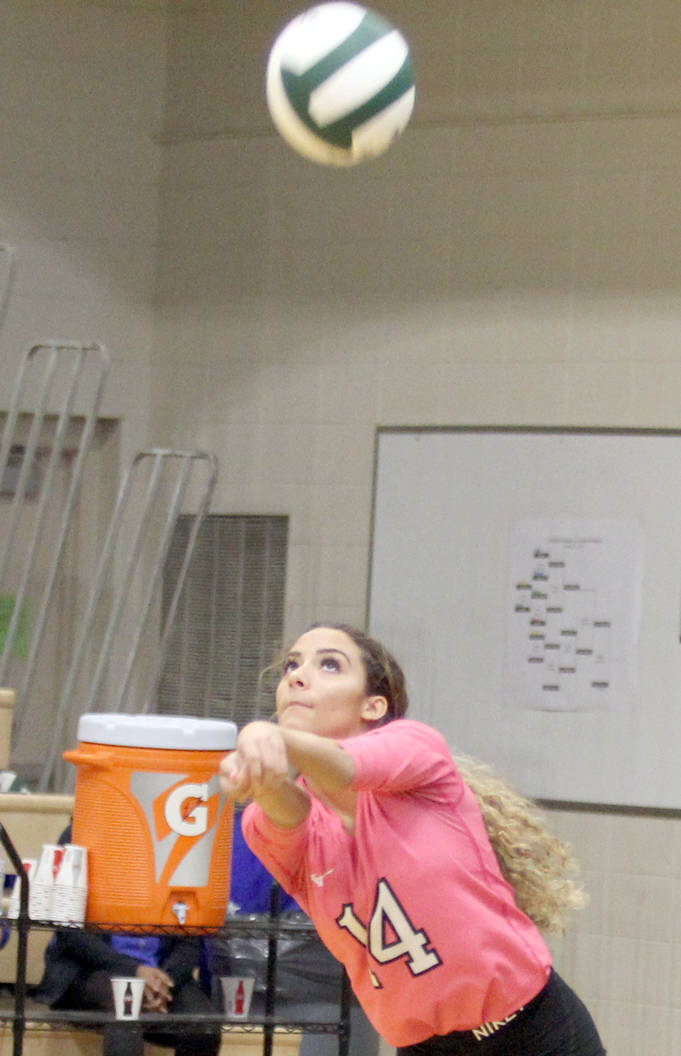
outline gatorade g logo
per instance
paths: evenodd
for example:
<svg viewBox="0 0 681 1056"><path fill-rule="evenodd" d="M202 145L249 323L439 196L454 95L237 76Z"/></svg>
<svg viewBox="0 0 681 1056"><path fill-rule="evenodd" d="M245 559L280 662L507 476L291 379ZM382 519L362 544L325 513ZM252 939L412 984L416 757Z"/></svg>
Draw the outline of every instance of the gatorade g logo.
<svg viewBox="0 0 681 1056"><path fill-rule="evenodd" d="M164 810L165 819L170 829L182 836L197 836L206 832L208 825L208 808L197 803L206 803L208 799L208 784L187 783L174 788L167 797Z"/></svg>
<svg viewBox="0 0 681 1056"><path fill-rule="evenodd" d="M133 772L130 781L130 790L145 815L154 850L156 882L165 884L169 887L207 887L216 827L225 802L224 796L220 792L217 774L205 783L194 781L189 774L150 772Z"/></svg>

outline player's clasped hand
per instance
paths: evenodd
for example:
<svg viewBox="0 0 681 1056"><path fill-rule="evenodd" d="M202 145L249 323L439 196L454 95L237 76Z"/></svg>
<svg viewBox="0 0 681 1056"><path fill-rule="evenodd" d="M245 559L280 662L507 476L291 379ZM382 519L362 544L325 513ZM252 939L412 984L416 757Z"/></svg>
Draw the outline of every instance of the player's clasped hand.
<svg viewBox="0 0 681 1056"><path fill-rule="evenodd" d="M286 781L289 771L286 749L281 729L269 721L254 721L243 728L238 737L236 750L221 761L220 768L220 780L223 793L238 800L253 798L275 791Z"/></svg>
<svg viewBox="0 0 681 1056"><path fill-rule="evenodd" d="M136 970L136 975L144 979L145 983L143 998L143 1007L145 1011L160 1013L168 1013L172 999L172 993L173 981L169 975L160 968L145 964L140 964Z"/></svg>

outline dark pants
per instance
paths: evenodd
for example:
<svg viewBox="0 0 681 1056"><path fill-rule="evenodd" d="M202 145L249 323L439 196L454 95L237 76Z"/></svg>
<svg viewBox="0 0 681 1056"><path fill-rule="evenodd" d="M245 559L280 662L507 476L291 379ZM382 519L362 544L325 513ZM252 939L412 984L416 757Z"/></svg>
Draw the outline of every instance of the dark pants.
<svg viewBox="0 0 681 1056"><path fill-rule="evenodd" d="M145 1030L141 1022L108 1023L104 1028L103 1056L143 1056L145 1039L158 1045L174 1048L176 1056L217 1056L221 1038L219 1024L206 1024L206 1031L188 1030L182 1031L181 1024L164 1030L155 1026ZM110 973L100 970L75 980L54 1008L75 1010L92 1010L113 1012L114 1008ZM190 980L173 992L172 1013L195 1015L198 1019L203 1014L216 1012L209 998L194 980Z"/></svg>
<svg viewBox="0 0 681 1056"><path fill-rule="evenodd" d="M455 1031L450 1034L434 1036L420 1043L397 1049L398 1056L494 1056L605 1056L605 1051L589 1012L567 984L553 971L545 988L513 1019L497 1029L497 1024L487 1025L487 1031Z"/></svg>

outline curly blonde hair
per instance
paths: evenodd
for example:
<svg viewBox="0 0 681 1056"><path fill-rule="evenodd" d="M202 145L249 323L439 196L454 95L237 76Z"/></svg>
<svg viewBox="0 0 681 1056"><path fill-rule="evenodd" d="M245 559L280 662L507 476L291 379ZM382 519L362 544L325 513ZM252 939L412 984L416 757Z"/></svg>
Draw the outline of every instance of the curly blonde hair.
<svg viewBox="0 0 681 1056"><path fill-rule="evenodd" d="M587 905L588 897L581 884L573 877L579 870L570 845L549 832L537 805L519 794L488 766L470 757L455 754L454 758L464 780L476 796L491 843L504 876L513 888L519 908L531 918L541 931L564 935L568 914Z"/></svg>

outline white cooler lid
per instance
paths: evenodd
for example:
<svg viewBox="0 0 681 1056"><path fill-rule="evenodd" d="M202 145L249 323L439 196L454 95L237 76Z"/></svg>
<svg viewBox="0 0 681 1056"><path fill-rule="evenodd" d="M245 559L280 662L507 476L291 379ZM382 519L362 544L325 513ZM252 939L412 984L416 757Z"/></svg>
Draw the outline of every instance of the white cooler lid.
<svg viewBox="0 0 681 1056"><path fill-rule="evenodd" d="M167 716L151 714L108 713L88 713L81 716L78 723L77 737L80 742L86 742L130 747L209 751L229 750L236 747L237 727L233 722L188 716Z"/></svg>

